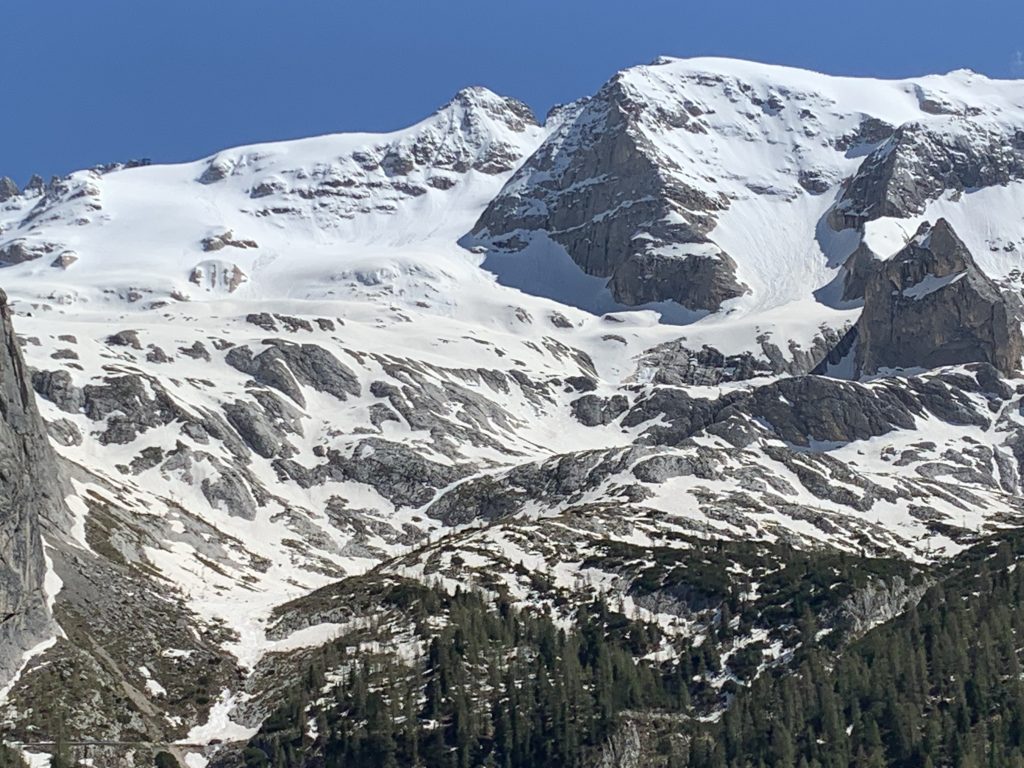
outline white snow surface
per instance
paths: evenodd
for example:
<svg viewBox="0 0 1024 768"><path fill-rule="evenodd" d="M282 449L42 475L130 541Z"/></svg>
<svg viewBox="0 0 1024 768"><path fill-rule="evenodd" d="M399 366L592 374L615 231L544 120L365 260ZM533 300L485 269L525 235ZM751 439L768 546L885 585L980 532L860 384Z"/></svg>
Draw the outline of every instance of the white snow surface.
<svg viewBox="0 0 1024 768"><path fill-rule="evenodd" d="M1024 83L1014 80L1002 81L964 70L941 75L902 80L837 77L802 70L719 58L663 59L624 71L615 77L635 108L635 126L648 142L663 172L694 189L729 202L709 237L737 262L737 277L751 289L746 295L728 302L724 312L732 317L810 300L835 277L839 268L858 243L855 231L833 232L823 220L845 181L878 144L837 144L840 138L851 137L867 117L896 126L911 122L971 141L973 131L985 127L1012 131L1024 127ZM925 219L946 214L969 244L976 246L995 233L1020 241L1024 223L1017 202L1020 184L957 195L956 201L929 211ZM565 111L582 116L554 124L551 142L570 147L605 105L598 99L582 102ZM1021 251L1003 257L981 258L983 268L1001 274L1021 265ZM540 282L517 273L510 257L490 260L499 271L508 271L508 283L530 288ZM517 178L509 192L515 194L534 182L543 185L550 172L543 169ZM610 299L570 292L562 297L589 308L599 308ZM802 177L814 177L823 189L812 192L801 183ZM890 243L875 252L886 258L903 244ZM678 127L666 115L686 117ZM995 197L1002 205L987 207Z"/></svg>
<svg viewBox="0 0 1024 768"><path fill-rule="evenodd" d="M257 728L251 728L237 724L231 719L230 714L236 705L238 697L225 689L221 693L217 701L213 706L210 712L206 723L192 728L186 738L180 742L184 744L199 744L206 743L215 739L234 740L242 740L247 739L256 733Z"/></svg>
<svg viewBox="0 0 1024 768"><path fill-rule="evenodd" d="M903 289L902 294L905 297L917 300L943 289L957 282L967 275L966 271L939 277L931 274L927 275L920 281L910 286Z"/></svg>
<svg viewBox="0 0 1024 768"><path fill-rule="evenodd" d="M657 344L684 336L694 349L709 343L725 353L760 352L759 336L805 348L823 326L837 328L856 319L857 307L830 307L818 299L857 242L822 223L844 179L854 173L866 149L838 151L831 139L852 132L867 115L896 125L913 120L959 131L955 119L921 110L925 96L960 108L984 107L983 122L1024 127L1024 82L992 80L967 71L899 81L853 79L723 59L663 60L619 75L645 104L673 109L692 104L710 129L704 133L646 125L651 140L685 183L731 199L710 237L737 261L739 278L751 291L710 316L667 305L635 311L609 304L602 281L585 276L554 244L485 264L499 273L517 271L536 296L506 286L480 265L484 258L457 245L518 166L559 127L519 124L504 98L472 88L423 122L394 134L342 134L231 149L196 162L74 174L46 196L26 194L0 205L0 248L21 240L44 255L0 270L0 282L15 306L28 360L35 368L64 368L79 387L125 370L155 376L183 407L198 412L245 396L248 377L226 365L213 340L258 347L270 334L245 321L246 314L265 312L342 321L334 331L316 330L293 338L326 346L355 371L364 395L342 402L307 388L296 461L312 467L314 447L352 448L367 420L370 383L383 377L380 354L418 362L434 383L453 379L455 370L529 371L533 378L580 375L580 363L567 352L578 349L593 360L601 394L610 394L636 373L636 356ZM249 469L280 496L247 521L210 505L197 486L150 469L135 477L120 471L146 446L172 450L179 441L226 459L224 446L200 446L171 426L145 432L129 445L100 444L96 423L39 399L45 417L70 419L85 436L80 446L57 446L63 458L90 471L96 482L74 480L72 539L86 547L86 495L120 496L140 517L179 535L195 519L208 526L229 559L216 571L203 562L197 541L182 536L145 550L146 557L205 618L224 621L239 637L229 649L250 669L266 652L293 650L329 639L340 627L322 624L276 642L265 637L271 608L336 579L317 557L344 573L364 572L382 557L346 549L351 537L329 526L323 509L334 493L396 525L440 526L412 509L399 510L368 486L348 482L306 489L279 482L271 462L255 457ZM629 444L634 435L614 426L594 432L568 416L568 407L545 412L516 389L504 392L473 384L507 413L509 426L493 425L493 433L515 456L468 444L459 458L496 469L565 452ZM921 220L948 217L986 272L1002 277L1024 267L1024 185L1014 184L936 200ZM224 690L206 723L190 730L186 743L248 737L253 731L230 718L240 693ZM881 259L896 253L920 221L880 220L867 225L868 244ZM680 477L662 486L650 505L687 517L694 480ZM285 506L301 511L324 541L315 555L295 552L287 543L304 535L280 515ZM878 483L892 469L878 456L887 439L841 449L870 467ZM387 421L382 436L430 451L431 435ZM138 331L144 349L111 348L104 339L125 328ZM828 192L811 195L797 181L808 170L830 181ZM202 340L214 358L208 363L176 352ZM943 426L929 425L903 441L943 439ZM902 507L884 521L912 532L916 524ZM147 344L171 353L172 363L145 360ZM378 553L397 555L402 548L370 537ZM513 159L498 173L487 162L494 152ZM54 361L52 352L74 348L77 361ZM209 238L234 241L215 251L203 250ZM615 322L576 307L616 312Z"/></svg>

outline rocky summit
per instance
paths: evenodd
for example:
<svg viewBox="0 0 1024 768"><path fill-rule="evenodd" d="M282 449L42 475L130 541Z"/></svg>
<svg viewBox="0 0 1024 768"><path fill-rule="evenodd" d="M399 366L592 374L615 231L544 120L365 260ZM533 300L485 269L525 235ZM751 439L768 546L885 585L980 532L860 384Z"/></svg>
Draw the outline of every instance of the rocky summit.
<svg viewBox="0 0 1024 768"><path fill-rule="evenodd" d="M111 766L613 766L744 765L745 754L776 754L769 765L825 764L816 745L835 744L865 764L927 765L932 755L1019 749L1017 607L1024 507L1024 84L963 71L899 81L844 78L729 59L662 59L618 73L595 93L536 118L524 103L472 86L411 127L384 134L343 134L233 148L187 164L115 163L23 185L0 177L0 184L0 578L0 742L0 763ZM992 696L948 681L986 679ZM911 727L939 711L937 731Z"/></svg>

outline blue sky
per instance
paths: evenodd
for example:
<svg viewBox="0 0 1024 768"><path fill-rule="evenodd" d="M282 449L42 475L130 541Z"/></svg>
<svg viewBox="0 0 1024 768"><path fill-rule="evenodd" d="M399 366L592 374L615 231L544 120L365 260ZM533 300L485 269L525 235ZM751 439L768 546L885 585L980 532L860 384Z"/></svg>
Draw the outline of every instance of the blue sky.
<svg viewBox="0 0 1024 768"><path fill-rule="evenodd" d="M8 1L0 20L0 173L23 183L33 171L46 176L113 160L148 157L160 162L193 159L232 145L346 130L389 130L412 123L438 107L462 86L478 83L528 102L541 116L551 106L592 92L617 70L665 54L679 56L722 55L811 68L833 73L896 77L968 67L995 77L1024 76L1024 4L1018 0L813 2L809 0L630 0L514 0L248 0L51 0L45 3Z"/></svg>

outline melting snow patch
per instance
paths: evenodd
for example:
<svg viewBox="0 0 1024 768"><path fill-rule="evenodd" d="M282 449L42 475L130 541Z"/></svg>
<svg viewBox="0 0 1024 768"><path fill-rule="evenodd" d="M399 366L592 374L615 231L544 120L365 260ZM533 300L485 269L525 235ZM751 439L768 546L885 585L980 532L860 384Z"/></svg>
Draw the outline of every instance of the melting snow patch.
<svg viewBox="0 0 1024 768"><path fill-rule="evenodd" d="M139 672L145 680L146 690L153 696L166 696L166 690L160 683L153 679L151 674L147 667L141 665L138 669Z"/></svg>
<svg viewBox="0 0 1024 768"><path fill-rule="evenodd" d="M171 648L161 651L161 656L168 658L182 658L186 659L191 657L194 653L194 650L186 650Z"/></svg>
<svg viewBox="0 0 1024 768"><path fill-rule="evenodd" d="M20 667L7 685L0 689L0 703L5 702L7 697L17 683L22 673L30 660L36 656L40 655L55 645L57 638L55 636L43 641L34 647L24 652L22 656L22 662Z"/></svg>
<svg viewBox="0 0 1024 768"><path fill-rule="evenodd" d="M301 629L291 634L285 639L275 642L267 649L274 652L284 652L302 648L322 645L339 637L348 625L335 623L323 623Z"/></svg>
<svg viewBox="0 0 1024 768"><path fill-rule="evenodd" d="M22 756L30 768L48 768L51 764L51 755L47 753L37 753L26 751L22 751Z"/></svg>
<svg viewBox="0 0 1024 768"><path fill-rule="evenodd" d="M230 715L237 703L237 697L228 689L224 689L211 709L206 723L192 728L189 733L180 743L195 744L209 743L218 739L224 741L246 740L255 734L258 729L244 726L231 720Z"/></svg>

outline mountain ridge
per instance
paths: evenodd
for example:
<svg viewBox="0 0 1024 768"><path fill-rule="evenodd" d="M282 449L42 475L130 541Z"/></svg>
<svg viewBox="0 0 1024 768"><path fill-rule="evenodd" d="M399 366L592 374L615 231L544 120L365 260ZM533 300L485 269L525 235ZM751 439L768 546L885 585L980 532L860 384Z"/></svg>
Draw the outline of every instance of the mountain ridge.
<svg viewBox="0 0 1024 768"><path fill-rule="evenodd" d="M966 549L982 535L1022 524L1024 464L1020 322L1024 191L1013 137L1024 130L1024 85L962 73L903 81L862 80L700 58L633 67L539 125L522 103L470 87L418 124L388 134L341 134L227 149L190 163L81 171L0 200L0 279L9 293L31 382L67 487L60 490L67 514L42 533L63 588L54 597L55 643L30 657L0 708L0 720L21 740L52 729L57 710L33 704L57 699L66 733L101 741L172 745L195 768L218 753L218 740L244 742L257 732L309 657L352 632L369 660L392 630L405 665L430 648L429 624L409 629L399 607L409 595L446 607L462 582L521 611L568 623L597 598L640 627L639 661L685 665L699 634L713 632L724 660L702 659L698 694L707 714L729 700L730 665L752 676L784 664L807 638L787 612L770 626L709 630L722 603L737 609L754 587L735 576L767 557L782 572L818 555L846 598L866 608L862 624L886 619L920 596L910 576ZM781 575L769 602L797 587ZM814 609L830 622L838 609L830 598Z"/></svg>

